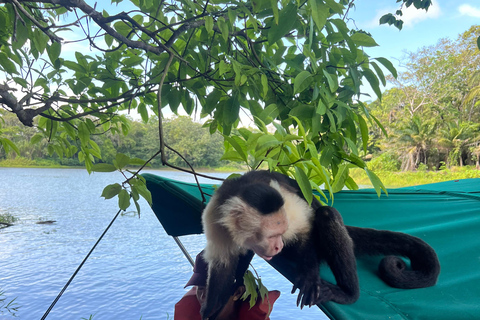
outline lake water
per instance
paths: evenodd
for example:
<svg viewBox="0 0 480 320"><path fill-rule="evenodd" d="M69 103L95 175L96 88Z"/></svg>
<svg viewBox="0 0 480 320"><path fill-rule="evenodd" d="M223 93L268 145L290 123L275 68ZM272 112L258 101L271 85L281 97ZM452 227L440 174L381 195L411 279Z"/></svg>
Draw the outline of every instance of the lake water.
<svg viewBox="0 0 480 320"><path fill-rule="evenodd" d="M123 181L119 173L95 173L89 176L85 169L46 169L0 168L0 214L8 213L20 219L13 226L0 230L0 291L4 291L7 302L16 297L15 301L20 307L16 318L0 308L0 319L40 319L117 212L116 200L105 200L99 196L106 185ZM167 235L146 202L142 202L141 218L128 214L117 219L46 319L88 319L92 314L94 320L123 319L134 320L173 319L174 305L187 290L183 288L192 273L192 268L172 238ZM265 285L271 290L275 289L282 292L274 307L271 319L328 319L317 307L300 309L296 307L296 295L290 294L291 284L261 259L254 257L253 264ZM193 258L205 246L204 235L180 237ZM169 178L193 182L192 176L180 172L162 171L148 171ZM57 220L53 225L35 224L43 220Z"/></svg>

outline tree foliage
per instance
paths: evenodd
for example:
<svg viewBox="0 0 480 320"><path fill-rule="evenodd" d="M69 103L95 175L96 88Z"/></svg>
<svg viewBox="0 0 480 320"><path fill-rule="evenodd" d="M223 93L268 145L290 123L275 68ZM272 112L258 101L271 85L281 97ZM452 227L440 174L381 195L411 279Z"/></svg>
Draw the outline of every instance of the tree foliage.
<svg viewBox="0 0 480 320"><path fill-rule="evenodd" d="M480 26L473 26L455 39L442 39L435 45L424 47L415 52L409 52L402 61L403 70L396 79L391 78L394 87L385 92L382 100L370 104L371 112L383 122L389 134L388 138L379 140L383 150L397 150L401 155L405 171L415 169L422 163L432 168L440 167L442 161L448 165L462 165L474 162L478 163L478 148L480 144L480 93L478 89L480 85L480 52L477 46L477 40L480 35ZM376 138L381 137L378 128Z"/></svg>
<svg viewBox="0 0 480 320"><path fill-rule="evenodd" d="M360 100L362 86L368 85L381 98L380 86L386 84L385 71L397 75L392 64L386 58L369 56L364 49L378 45L368 33L347 26L348 12L354 0L254 1L196 0L171 1L149 0L112 0L112 4L98 3L92 6L84 0L44 0L40 1L0 0L0 67L3 71L4 83L0 85L0 102L3 108L15 114L25 126L35 126L53 151L60 156L72 157L76 154L90 172L101 157L101 149L92 136L109 132L114 135L127 133L130 127L128 119L122 111L136 110L146 122L152 110L159 118L160 145L158 152L144 156L147 161L160 152L163 165L168 163L165 149L169 147L169 141L164 139L161 109L167 106L175 113L182 109L190 115L196 110L202 117L211 116L207 124L211 132L219 131L226 139L225 159L236 159L246 162L253 169L266 162L270 169L281 171L297 178L308 199L312 198L311 189L323 184L332 192L344 187L357 188L348 173L349 167L367 168L361 156L368 144L367 122L377 122ZM235 130L239 124L239 114L244 111L250 114L260 131ZM401 6L414 4L418 8L428 8L430 1L397 0ZM372 172L368 172L377 191L384 187ZM10 141L2 139L3 148L14 148ZM70 52L72 45L82 45L83 49Z"/></svg>

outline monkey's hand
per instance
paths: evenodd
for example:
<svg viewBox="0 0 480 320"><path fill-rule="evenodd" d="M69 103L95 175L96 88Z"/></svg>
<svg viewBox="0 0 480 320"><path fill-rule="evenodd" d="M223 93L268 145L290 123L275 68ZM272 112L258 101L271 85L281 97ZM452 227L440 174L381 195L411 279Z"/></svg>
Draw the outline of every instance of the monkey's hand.
<svg viewBox="0 0 480 320"><path fill-rule="evenodd" d="M215 303L213 307L208 305L204 302L201 307L200 311L201 319L204 320L215 319L216 314L219 310L218 304L219 306L219 301L215 301Z"/></svg>
<svg viewBox="0 0 480 320"><path fill-rule="evenodd" d="M297 299L297 306L300 306L301 310L305 305L310 307L316 304L320 299L322 292L322 282L317 274L313 274L307 275L301 274L297 276L291 293L293 294L299 288L299 293Z"/></svg>

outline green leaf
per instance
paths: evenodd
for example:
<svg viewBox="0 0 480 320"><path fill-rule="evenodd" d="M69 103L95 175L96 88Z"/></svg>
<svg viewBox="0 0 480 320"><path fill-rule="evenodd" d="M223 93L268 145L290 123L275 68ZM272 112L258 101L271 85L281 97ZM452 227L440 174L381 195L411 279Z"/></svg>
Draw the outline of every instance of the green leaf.
<svg viewBox="0 0 480 320"><path fill-rule="evenodd" d="M289 113L290 116L295 117L299 119L306 120L308 120L312 118L315 112L315 107L311 105L299 104L298 106L292 109Z"/></svg>
<svg viewBox="0 0 480 320"><path fill-rule="evenodd" d="M256 283L255 278L252 273L248 270L247 270L244 276L244 279L245 291L241 298L242 300L246 300L250 295L250 302L249 300L250 307L253 307L255 304L258 296Z"/></svg>
<svg viewBox="0 0 480 320"><path fill-rule="evenodd" d="M312 203L313 199L313 193L311 185L309 180L307 176L302 169L301 169L297 166L295 166L295 178L302 192L302 193L309 205Z"/></svg>
<svg viewBox="0 0 480 320"><path fill-rule="evenodd" d="M359 188L355 181L354 181L352 177L349 176L345 182L345 186L350 190L358 190Z"/></svg>
<svg viewBox="0 0 480 320"><path fill-rule="evenodd" d="M371 119L372 118L382 131L386 138L387 136L388 138L388 134L384 127L376 117L370 114Z"/></svg>
<svg viewBox="0 0 480 320"><path fill-rule="evenodd" d="M58 58L59 58L61 51L61 44L57 42L53 42L53 43L51 46L47 47L47 52L50 60L53 65Z"/></svg>
<svg viewBox="0 0 480 320"><path fill-rule="evenodd" d="M277 25L273 20L267 35L268 41L271 45L278 41L291 31L297 20L297 7L294 2L290 2L287 6L282 9L279 14L279 22Z"/></svg>
<svg viewBox="0 0 480 320"><path fill-rule="evenodd" d="M105 198L106 199L110 199L119 194L119 193L122 189L121 185L117 183L113 184L111 184L105 187L103 191L101 196Z"/></svg>
<svg viewBox="0 0 480 320"><path fill-rule="evenodd" d="M145 184L145 183L142 182L135 185L136 189L136 190L149 204L150 206L152 203L152 197L151 192L150 192Z"/></svg>
<svg viewBox="0 0 480 320"><path fill-rule="evenodd" d="M105 33L104 40L105 38L105 42L109 48L110 47L111 47L113 43L114 38L110 35L107 33Z"/></svg>
<svg viewBox="0 0 480 320"><path fill-rule="evenodd" d="M132 67L141 64L144 60L145 59L141 56L133 56L122 60L121 63L126 67Z"/></svg>
<svg viewBox="0 0 480 320"><path fill-rule="evenodd" d="M125 37L127 37L132 30L132 28L124 22L122 21L117 21L114 25L114 29L119 33Z"/></svg>
<svg viewBox="0 0 480 320"><path fill-rule="evenodd" d="M388 192L383 184L376 174L371 171L367 168L365 168L367 175L372 183L373 186L379 198L381 194L382 189L388 196Z"/></svg>
<svg viewBox="0 0 480 320"><path fill-rule="evenodd" d="M319 99L318 104L316 111L319 115L323 115L325 114L327 110L327 106L323 103L322 99Z"/></svg>
<svg viewBox="0 0 480 320"><path fill-rule="evenodd" d="M295 77L294 84L294 94L296 94L302 92L308 88L313 81L313 78L310 72L306 71L302 71Z"/></svg>
<svg viewBox="0 0 480 320"><path fill-rule="evenodd" d="M358 115L357 118L361 133L363 145L363 148L364 152L367 152L368 140L369 139L368 132L368 127L365 121L361 115Z"/></svg>
<svg viewBox="0 0 480 320"><path fill-rule="evenodd" d="M392 13L390 13L383 15L379 20L379 24L386 24L388 23L389 25L393 24L393 23L396 19L393 15Z"/></svg>
<svg viewBox="0 0 480 320"><path fill-rule="evenodd" d="M206 16L205 19L205 27L208 33L211 33L213 31L213 27L214 23L213 18L210 16Z"/></svg>
<svg viewBox="0 0 480 320"><path fill-rule="evenodd" d="M265 74L262 73L261 76L261 82L263 90L263 95L261 96L265 99L268 93L269 86L268 85L268 80Z"/></svg>
<svg viewBox="0 0 480 320"><path fill-rule="evenodd" d="M97 172L113 172L117 170L118 169L114 166L110 164L104 163L97 163L99 164L94 164L92 168L92 171Z"/></svg>
<svg viewBox="0 0 480 320"><path fill-rule="evenodd" d="M237 91L230 97L229 98L227 102L223 112L223 116L224 124L229 125L231 125L237 121L239 115L240 107L240 100L239 102L240 95L238 91Z"/></svg>
<svg viewBox="0 0 480 320"><path fill-rule="evenodd" d="M43 135L39 133L35 134L30 140L30 144L35 144L39 142L43 139Z"/></svg>
<svg viewBox="0 0 480 320"><path fill-rule="evenodd" d="M234 137L230 137L225 135L224 138L235 150L243 161L247 162L247 155L244 148L240 144Z"/></svg>
<svg viewBox="0 0 480 320"><path fill-rule="evenodd" d="M113 162L116 168L120 170L121 169L122 169L129 164L130 160L130 158L126 155L121 153L117 153L116 158Z"/></svg>
<svg viewBox="0 0 480 320"><path fill-rule="evenodd" d="M324 69L323 72L323 73L327 80L330 90L332 93L337 91L338 87L338 78L335 76L333 76ZM335 79L332 78L335 77Z"/></svg>
<svg viewBox="0 0 480 320"><path fill-rule="evenodd" d="M245 162L245 160L237 151L233 150L229 150L224 153L220 159L220 160L233 161L241 161Z"/></svg>
<svg viewBox="0 0 480 320"><path fill-rule="evenodd" d="M148 112L145 102L141 102L137 108L137 109L141 116L143 122L146 123L148 122L148 117L149 119Z"/></svg>
<svg viewBox="0 0 480 320"><path fill-rule="evenodd" d="M348 166L347 164L343 164L339 166L338 171L334 179L334 183L332 185L332 191L335 193L341 191L345 185L345 183L348 177Z"/></svg>
<svg viewBox="0 0 480 320"><path fill-rule="evenodd" d="M86 71L84 67L80 65L75 62L71 61L63 61L63 65L68 68L76 72L83 73L87 72Z"/></svg>
<svg viewBox="0 0 480 320"><path fill-rule="evenodd" d="M477 46L479 49L480 51L480 35L477 39Z"/></svg>
<svg viewBox="0 0 480 320"><path fill-rule="evenodd" d="M308 0L308 2L312 10L312 17L317 27L319 32L322 30L329 16L329 9L322 1L318 0Z"/></svg>
<svg viewBox="0 0 480 320"><path fill-rule="evenodd" d="M382 57L376 57L378 58L373 58L382 64L394 77L395 78L399 77L398 76L397 72L395 68L391 62L387 59Z"/></svg>
<svg viewBox="0 0 480 320"><path fill-rule="evenodd" d="M0 52L0 65L4 70L6 73L11 74L18 74L15 64L9 58L4 52Z"/></svg>
<svg viewBox="0 0 480 320"><path fill-rule="evenodd" d="M0 141L2 144L7 154L9 152L10 148L15 151L16 154L19 155L20 155L20 152L17 146L10 140L6 138L1 138Z"/></svg>
<svg viewBox="0 0 480 320"><path fill-rule="evenodd" d="M258 138L256 146L256 152L261 154L267 150L278 146L282 144L282 141L279 141L275 136L271 135L263 135Z"/></svg>
<svg viewBox="0 0 480 320"><path fill-rule="evenodd" d="M18 77L13 77L13 79L16 83L20 85L24 88L27 88L28 87L28 83L25 79Z"/></svg>
<svg viewBox="0 0 480 320"><path fill-rule="evenodd" d="M279 22L279 18L278 1L276 0L270 0L271 8L273 12L274 20L275 24L277 24L277 26ZM253 1L254 3L257 1Z"/></svg>
<svg viewBox="0 0 480 320"><path fill-rule="evenodd" d="M269 123L273 121L279 114L279 110L276 104L270 104L260 113L259 118L265 123Z"/></svg>
<svg viewBox="0 0 480 320"><path fill-rule="evenodd" d="M223 17L220 17L217 21L218 26L225 41L226 42L228 41L229 35L229 30L228 25Z"/></svg>
<svg viewBox="0 0 480 320"><path fill-rule="evenodd" d="M351 37L355 44L359 46L370 47L378 46L378 45L372 37L364 33L360 32L355 32Z"/></svg>
<svg viewBox="0 0 480 320"><path fill-rule="evenodd" d="M145 165L146 161L142 159L138 158L130 158L129 163L131 165L140 166Z"/></svg>
<svg viewBox="0 0 480 320"><path fill-rule="evenodd" d="M82 145L86 145L89 143L90 137L90 132L85 122L81 122L78 126L78 136L82 144Z"/></svg>
<svg viewBox="0 0 480 320"><path fill-rule="evenodd" d="M229 69L229 67L227 63L223 60L221 60L219 64L219 75L221 76L226 73Z"/></svg>
<svg viewBox="0 0 480 320"><path fill-rule="evenodd" d="M378 64L372 61L370 63L374 68L377 74L377 75L381 82L383 86L386 86L386 80L383 72L379 66L378 65Z"/></svg>
<svg viewBox="0 0 480 320"><path fill-rule="evenodd" d="M382 97L382 93L379 86L380 84L378 79L374 73L369 69L364 69L363 72L363 74L367 80L370 84L373 90L377 96L380 101Z"/></svg>
<svg viewBox="0 0 480 320"><path fill-rule="evenodd" d="M119 192L118 197L118 202L119 208L125 211L130 205L130 196L127 190L123 189Z"/></svg>

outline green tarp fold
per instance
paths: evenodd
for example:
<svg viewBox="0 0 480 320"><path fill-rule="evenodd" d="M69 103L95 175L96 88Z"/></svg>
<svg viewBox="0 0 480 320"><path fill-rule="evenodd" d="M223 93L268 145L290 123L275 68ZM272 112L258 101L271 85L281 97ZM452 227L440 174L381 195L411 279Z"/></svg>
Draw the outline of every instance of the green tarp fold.
<svg viewBox="0 0 480 320"><path fill-rule="evenodd" d="M334 303L328 303L318 306L332 319L434 319L439 320L480 319L480 179L466 179L412 187L388 190L388 196L383 195L379 198L373 189L340 192L335 194L333 205L342 214L345 224L355 226L405 232L423 239L434 248L440 258L441 272L437 285L429 288L405 290L389 287L378 278L377 267L381 257L358 258L358 269L361 292L360 299L352 305L342 305ZM197 185L171 180L150 174L144 174L153 197L153 210L168 234L174 236L201 233L201 213L204 208ZM294 277L291 266L279 266L278 270L290 279ZM335 282L326 265L321 268L322 277ZM204 184L201 189L211 196L214 191L213 186Z"/></svg>

